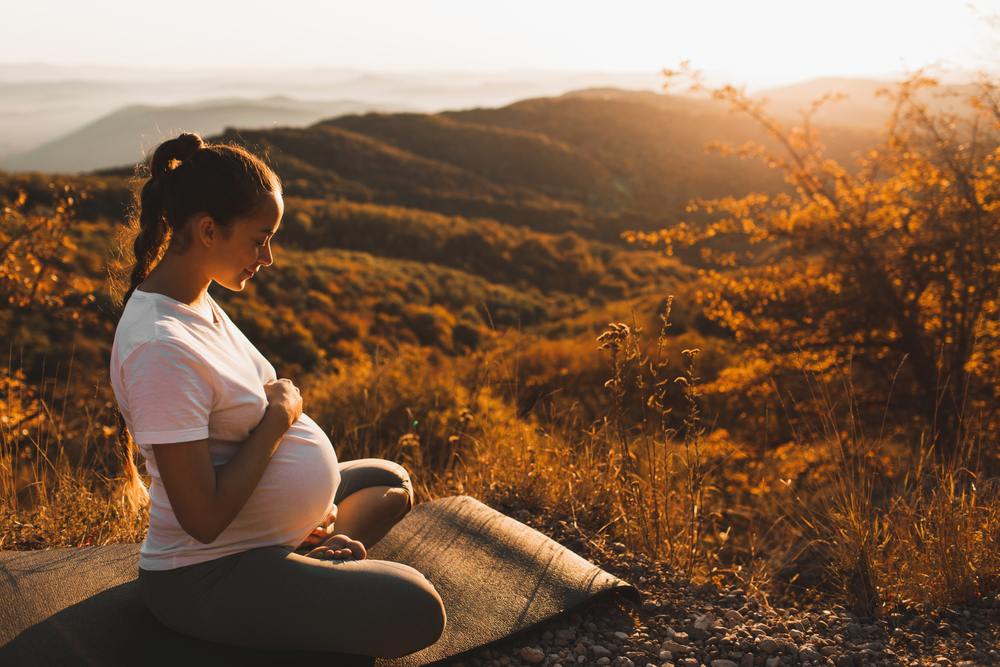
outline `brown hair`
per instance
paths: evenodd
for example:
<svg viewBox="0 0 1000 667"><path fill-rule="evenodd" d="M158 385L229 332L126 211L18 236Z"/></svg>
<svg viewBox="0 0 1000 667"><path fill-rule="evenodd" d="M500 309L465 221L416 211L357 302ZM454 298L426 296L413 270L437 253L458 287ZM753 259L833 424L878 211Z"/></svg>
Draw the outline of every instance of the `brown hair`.
<svg viewBox="0 0 1000 667"><path fill-rule="evenodd" d="M137 191L130 223L135 234L132 246L135 261L122 302L123 309L135 290L146 278L162 254L175 243L187 244L183 232L189 221L197 215L207 215L226 230L238 219L252 216L268 198L280 192L280 179L264 162L238 145L205 143L198 135L186 133L161 143L148 161L148 176ZM146 502L148 495L140 480L134 458L136 448L123 419L119 414L119 432L125 478L125 495L132 507L137 508ZM183 251L183 246L173 249Z"/></svg>

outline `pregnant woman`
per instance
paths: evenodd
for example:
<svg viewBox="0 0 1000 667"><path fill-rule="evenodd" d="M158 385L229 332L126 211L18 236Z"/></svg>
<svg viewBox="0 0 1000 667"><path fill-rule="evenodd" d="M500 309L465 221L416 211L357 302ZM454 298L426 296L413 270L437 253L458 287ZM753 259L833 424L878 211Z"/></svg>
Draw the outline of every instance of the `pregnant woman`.
<svg viewBox="0 0 1000 667"><path fill-rule="evenodd" d="M393 562L366 560L366 549L379 540L413 506L412 488L406 471L394 463L373 459L339 463L328 437L302 410L302 399L292 381L282 379L207 293L212 281L237 292L262 268L272 264L270 243L284 213L279 178L259 159L237 146L204 143L197 135L183 134L158 146L139 197L139 230L134 242L135 263L112 353L111 380L125 424L126 463L133 495L145 495L131 456L137 444L152 481L148 492L149 531L140 551L139 586L147 606L160 621L179 632L220 643L249 648L319 650L389 658L405 655L434 643L444 630L445 612L435 588L416 570Z"/></svg>

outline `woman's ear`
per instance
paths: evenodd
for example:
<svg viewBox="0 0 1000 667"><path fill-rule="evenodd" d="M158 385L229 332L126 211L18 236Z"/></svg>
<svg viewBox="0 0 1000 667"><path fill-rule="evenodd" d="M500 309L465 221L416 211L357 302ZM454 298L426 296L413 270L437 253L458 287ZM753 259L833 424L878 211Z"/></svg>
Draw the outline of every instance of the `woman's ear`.
<svg viewBox="0 0 1000 667"><path fill-rule="evenodd" d="M211 216L203 215L196 219L194 226L195 236L198 243L205 247L211 247L220 240L222 236L220 227L215 222Z"/></svg>

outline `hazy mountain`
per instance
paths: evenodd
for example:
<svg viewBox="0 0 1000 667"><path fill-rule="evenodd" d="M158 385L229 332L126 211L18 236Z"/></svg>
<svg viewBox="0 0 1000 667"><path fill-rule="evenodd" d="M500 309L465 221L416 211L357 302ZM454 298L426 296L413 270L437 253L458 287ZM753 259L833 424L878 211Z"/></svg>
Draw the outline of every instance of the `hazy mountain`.
<svg viewBox="0 0 1000 667"><path fill-rule="evenodd" d="M227 127L307 126L321 119L372 110L454 110L480 118L483 114L509 129L561 136L571 127L538 125L542 116L527 115L511 101L524 100L570 98L628 101L646 106L642 120L677 143L672 153L658 153L658 159L679 165L694 146L727 133L724 122L711 122L712 132L670 130L650 110L679 114L677 129L691 124L692 115L727 117L725 104L687 95L660 94L662 80L657 74L631 74L532 72L471 73L462 72L378 73L339 69L254 72L235 70L195 77L196 73L27 66L18 69L0 65L0 168L13 170L84 171L135 163L150 146L182 129L213 134ZM889 104L875 92L891 83L883 81L827 78L763 91L756 96L768 99L768 110L785 120L798 120L798 111L828 93L845 92L849 98L820 107L814 121L824 125L833 157L849 163L853 157L839 149L868 142L868 132L882 128L890 112ZM926 100L935 110L956 106L971 87L955 85L944 87L953 96ZM687 178L683 168L672 176L654 162L649 185L630 188L663 189L661 177ZM638 156L657 152L641 142L631 146ZM72 74L101 80L57 80L58 76ZM282 99L247 94L277 90ZM99 112L111 103L114 109ZM593 131L581 125L579 132Z"/></svg>
<svg viewBox="0 0 1000 667"><path fill-rule="evenodd" d="M91 132L90 125L133 106L171 107L222 99L262 100L274 96L328 102L354 100L369 109L393 110L408 109L429 112L503 106L525 99L559 96L575 90L614 90L661 92L665 79L657 72L622 73L537 71L527 70L497 72L428 71L420 72L373 72L347 68L186 70L155 70L120 67L58 66L37 63L13 65L0 63L0 161L9 168L69 168L55 160L49 146L41 147L77 131ZM816 117L821 122L866 128L881 127L888 112L887 104L873 95L886 81L819 79L759 93L771 99L771 110L788 118L828 91L845 91L851 99L823 107ZM108 163L85 160L86 150L78 149L78 157L67 163L82 169L106 167ZM134 148L143 144L134 124L125 124L121 130L133 133L126 141ZM707 81L721 83L733 80L724 72L704 72ZM689 97L680 81L671 89L676 97ZM244 125L239 118L216 125ZM143 135L160 137L143 129Z"/></svg>
<svg viewBox="0 0 1000 667"><path fill-rule="evenodd" d="M542 71L478 72L367 72L353 69L241 70L174 71L82 66L68 67L42 64L0 65L0 157L23 153L80 128L124 107L139 105L170 106L225 98L262 99L275 96L324 101L355 100L373 108L386 110L408 108L431 112L480 106L501 106L524 98L558 95L570 90L598 86L611 86L627 89L657 89L662 83L657 73L583 73Z"/></svg>
<svg viewBox="0 0 1000 667"><path fill-rule="evenodd" d="M163 140L183 131L196 132L206 136L219 133L226 127L305 126L324 118L372 110L374 105L351 101L329 102L302 102L285 98L273 98L265 100L216 100L184 105L162 107L146 106L130 106L99 119L78 130L30 151L0 159L0 168L16 171L35 170L57 172L84 171L133 164L142 160L145 152Z"/></svg>

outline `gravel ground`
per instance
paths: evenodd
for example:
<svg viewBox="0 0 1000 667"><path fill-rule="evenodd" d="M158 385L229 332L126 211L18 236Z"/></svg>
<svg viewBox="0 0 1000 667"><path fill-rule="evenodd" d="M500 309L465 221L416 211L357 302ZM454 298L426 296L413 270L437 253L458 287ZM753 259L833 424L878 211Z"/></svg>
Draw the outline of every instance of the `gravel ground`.
<svg viewBox="0 0 1000 667"><path fill-rule="evenodd" d="M766 607L737 589L707 585L695 586L670 566L627 551L621 544L599 549L567 516L538 517L521 510L510 514L546 534L639 589L644 600L640 609L614 599L596 603L558 619L534 632L523 634L454 663L454 667L504 667L528 665L590 665L618 667L779 667L800 666L859 667L882 665L939 665L943 667L999 664L1000 597L995 592L971 605L934 608L912 604L899 606L880 620L860 618L838 607L790 609Z"/></svg>

